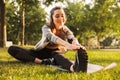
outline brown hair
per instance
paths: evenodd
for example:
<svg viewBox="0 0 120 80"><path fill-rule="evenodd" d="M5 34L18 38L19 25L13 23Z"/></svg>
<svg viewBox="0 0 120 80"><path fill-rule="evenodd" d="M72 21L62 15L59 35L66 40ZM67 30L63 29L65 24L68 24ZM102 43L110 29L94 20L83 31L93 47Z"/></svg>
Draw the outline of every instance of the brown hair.
<svg viewBox="0 0 120 80"><path fill-rule="evenodd" d="M57 6L53 8L50 12L50 22L48 26L49 26L52 31L55 27L52 16L53 16L55 10L59 10L64 8Z"/></svg>

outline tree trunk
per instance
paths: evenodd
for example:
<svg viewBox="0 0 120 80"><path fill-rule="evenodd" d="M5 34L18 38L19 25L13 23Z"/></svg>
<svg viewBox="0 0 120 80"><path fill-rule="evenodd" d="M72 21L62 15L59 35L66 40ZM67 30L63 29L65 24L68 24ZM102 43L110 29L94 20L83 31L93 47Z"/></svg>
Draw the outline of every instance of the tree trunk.
<svg viewBox="0 0 120 80"><path fill-rule="evenodd" d="M97 36L97 47L99 50L101 46L100 45L100 38L101 37Z"/></svg>
<svg viewBox="0 0 120 80"><path fill-rule="evenodd" d="M7 38L6 35L6 31L5 18L5 4L4 0L0 0L0 47L6 47L6 42Z"/></svg>
<svg viewBox="0 0 120 80"><path fill-rule="evenodd" d="M23 4L24 6L23 0L22 1L22 16L21 20L22 24L22 38L21 45L24 46L24 38L25 34L24 36L25 32L25 13L24 8Z"/></svg>

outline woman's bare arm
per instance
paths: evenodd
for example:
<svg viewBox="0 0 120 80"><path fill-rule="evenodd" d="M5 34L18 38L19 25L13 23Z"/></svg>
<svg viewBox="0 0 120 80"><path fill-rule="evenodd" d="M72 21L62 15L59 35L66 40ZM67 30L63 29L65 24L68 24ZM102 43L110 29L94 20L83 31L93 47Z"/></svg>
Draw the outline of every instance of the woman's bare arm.
<svg viewBox="0 0 120 80"><path fill-rule="evenodd" d="M75 50L80 49L80 46L79 45L71 44L59 38L57 38L56 41L56 43L65 47L66 49L71 50Z"/></svg>

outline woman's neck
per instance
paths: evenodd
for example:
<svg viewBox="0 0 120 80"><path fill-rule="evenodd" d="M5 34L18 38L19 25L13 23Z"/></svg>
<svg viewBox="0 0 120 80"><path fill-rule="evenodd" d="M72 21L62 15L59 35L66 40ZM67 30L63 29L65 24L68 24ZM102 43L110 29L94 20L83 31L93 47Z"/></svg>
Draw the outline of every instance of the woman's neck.
<svg viewBox="0 0 120 80"><path fill-rule="evenodd" d="M61 30L61 28L57 29L55 29L57 28L53 29L53 33L57 35L60 34Z"/></svg>
<svg viewBox="0 0 120 80"><path fill-rule="evenodd" d="M63 26L57 26L55 27L56 31L57 31L61 30Z"/></svg>

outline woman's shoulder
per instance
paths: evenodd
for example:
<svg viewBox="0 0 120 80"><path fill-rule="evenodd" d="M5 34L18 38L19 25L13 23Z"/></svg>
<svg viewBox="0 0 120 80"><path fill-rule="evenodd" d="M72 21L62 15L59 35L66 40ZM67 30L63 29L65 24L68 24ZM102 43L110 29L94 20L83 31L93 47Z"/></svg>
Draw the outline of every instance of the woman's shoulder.
<svg viewBox="0 0 120 80"><path fill-rule="evenodd" d="M63 26L63 30L66 32L69 28L67 26Z"/></svg>
<svg viewBox="0 0 120 80"><path fill-rule="evenodd" d="M46 24L45 25L44 24L42 28L45 28L49 26Z"/></svg>
<svg viewBox="0 0 120 80"><path fill-rule="evenodd" d="M44 25L43 25L42 29L50 29L48 25L46 24Z"/></svg>

